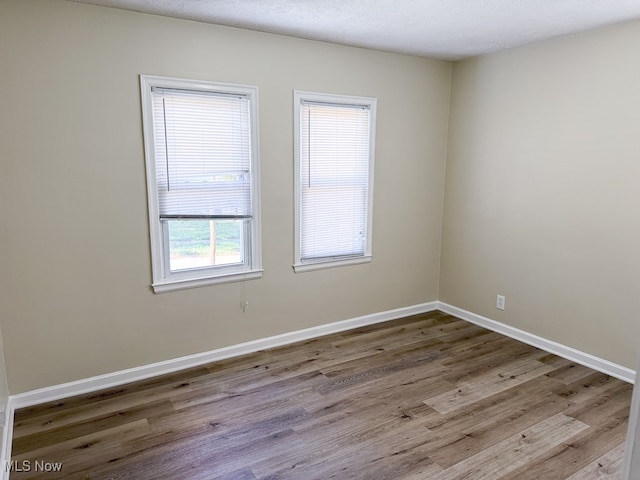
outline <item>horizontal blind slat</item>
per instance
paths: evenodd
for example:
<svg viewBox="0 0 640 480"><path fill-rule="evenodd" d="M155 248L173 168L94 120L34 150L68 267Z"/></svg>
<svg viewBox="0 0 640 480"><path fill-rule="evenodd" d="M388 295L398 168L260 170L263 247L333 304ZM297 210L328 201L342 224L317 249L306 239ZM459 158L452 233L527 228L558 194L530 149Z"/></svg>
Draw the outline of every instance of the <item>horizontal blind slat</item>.
<svg viewBox="0 0 640 480"><path fill-rule="evenodd" d="M243 96L162 88L152 91L156 152L156 173L160 216L251 216L251 133L249 127L249 99Z"/></svg>

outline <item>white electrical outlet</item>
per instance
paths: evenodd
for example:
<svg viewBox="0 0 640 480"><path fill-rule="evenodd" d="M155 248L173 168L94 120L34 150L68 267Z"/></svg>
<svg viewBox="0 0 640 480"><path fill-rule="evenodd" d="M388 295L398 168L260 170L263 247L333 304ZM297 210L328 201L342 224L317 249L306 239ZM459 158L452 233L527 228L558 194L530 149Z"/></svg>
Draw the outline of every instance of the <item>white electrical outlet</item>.
<svg viewBox="0 0 640 480"><path fill-rule="evenodd" d="M501 310L505 310L506 297L503 295L499 295L498 293L496 301L496 308Z"/></svg>

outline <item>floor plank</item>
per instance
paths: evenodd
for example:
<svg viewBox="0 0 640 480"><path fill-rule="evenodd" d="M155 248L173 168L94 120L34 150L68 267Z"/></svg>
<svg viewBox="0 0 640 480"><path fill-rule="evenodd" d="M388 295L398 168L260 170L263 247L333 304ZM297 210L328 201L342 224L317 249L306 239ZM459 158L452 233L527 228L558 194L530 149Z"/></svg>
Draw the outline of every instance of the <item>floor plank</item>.
<svg viewBox="0 0 640 480"><path fill-rule="evenodd" d="M440 474L435 476L432 480L452 480L470 478L477 480L491 480L503 477L506 474L526 464L531 460L539 456L552 447L568 440L578 433L588 428L586 424L560 413L545 420L462 461L454 465Z"/></svg>
<svg viewBox="0 0 640 480"><path fill-rule="evenodd" d="M624 443L620 445L605 454L583 468L567 479L568 480L617 480L622 476Z"/></svg>
<svg viewBox="0 0 640 480"><path fill-rule="evenodd" d="M447 414L488 397L515 387L552 371L554 368L531 358L521 360L510 362L503 366L495 368L486 373L479 376L472 380L459 382L457 387L449 391L434 397L427 398L424 402L442 414Z"/></svg>

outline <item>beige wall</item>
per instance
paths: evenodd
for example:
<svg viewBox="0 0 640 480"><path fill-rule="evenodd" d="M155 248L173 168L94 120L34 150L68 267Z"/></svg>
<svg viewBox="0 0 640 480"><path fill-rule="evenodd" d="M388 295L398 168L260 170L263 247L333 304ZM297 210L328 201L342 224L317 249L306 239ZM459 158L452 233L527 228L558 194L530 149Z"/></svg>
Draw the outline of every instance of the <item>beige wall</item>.
<svg viewBox="0 0 640 480"><path fill-rule="evenodd" d="M640 42L640 22L636 22L455 63L453 74L440 286L440 300L634 369L640 336L639 308L640 274L640 62L636 61ZM503 313L495 308L496 293L506 294L506 309Z"/></svg>
<svg viewBox="0 0 640 480"><path fill-rule="evenodd" d="M632 23L455 63L440 62L54 0L1 0L0 5L0 233L0 325L4 339L10 393L17 393L389 309L440 300L632 368L635 364L640 326L637 322L640 256L640 206L640 64L633 59L640 42L640 22ZM260 110L264 277L260 280L160 294L152 294L138 77L141 73L256 85L259 89ZM374 193L374 260L371 264L293 274L293 200L292 93L292 89L378 97L376 179ZM507 295L507 310L495 310L496 293ZM447 161L444 221L441 214L445 157ZM250 305L245 315L239 308L243 290Z"/></svg>
<svg viewBox="0 0 640 480"><path fill-rule="evenodd" d="M1 0L0 5L0 219L0 252L0 323L4 337L10 392L16 393L212 349L272 335L437 299L443 187L451 64L248 31L53 0ZM259 89L264 276L261 280L160 294L152 294L144 164L138 76L142 73L256 85ZM293 172L292 95L293 89L377 97L378 101L377 151L374 195L373 260L371 264L293 274ZM239 309L243 287L250 305L245 315Z"/></svg>

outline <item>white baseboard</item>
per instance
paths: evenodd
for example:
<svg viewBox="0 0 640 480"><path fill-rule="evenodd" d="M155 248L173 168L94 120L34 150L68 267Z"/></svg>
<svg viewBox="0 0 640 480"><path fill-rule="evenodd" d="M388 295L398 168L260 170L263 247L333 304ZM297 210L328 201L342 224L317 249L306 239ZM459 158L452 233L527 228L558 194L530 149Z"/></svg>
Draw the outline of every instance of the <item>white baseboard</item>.
<svg viewBox="0 0 640 480"><path fill-rule="evenodd" d="M585 366L632 384L635 382L636 371L628 368L553 341L538 336L516 328L442 302L438 302L438 310L477 325L515 339Z"/></svg>
<svg viewBox="0 0 640 480"><path fill-rule="evenodd" d="M318 337L404 317L437 310L438 302L435 301L372 314L291 332L178 358L61 384L22 393L11 396L14 410L34 405L117 386L221 360Z"/></svg>
<svg viewBox="0 0 640 480"><path fill-rule="evenodd" d="M43 388L10 396L9 401L14 410L117 386L221 360L348 330L417 314L438 310L504 335L515 339L630 383L634 383L636 371L510 326L439 301L434 301L363 316L291 332L178 358Z"/></svg>
<svg viewBox="0 0 640 480"><path fill-rule="evenodd" d="M71 382L47 387L10 396L6 408L6 419L2 434L3 443L0 458L2 465L0 480L8 480L9 474L6 468L10 461L14 411L18 409L117 386L221 360L339 332L409 316L439 310L461 319L523 342L630 383L634 383L635 371L572 348L439 301L435 301L363 316L247 342L214 350Z"/></svg>

